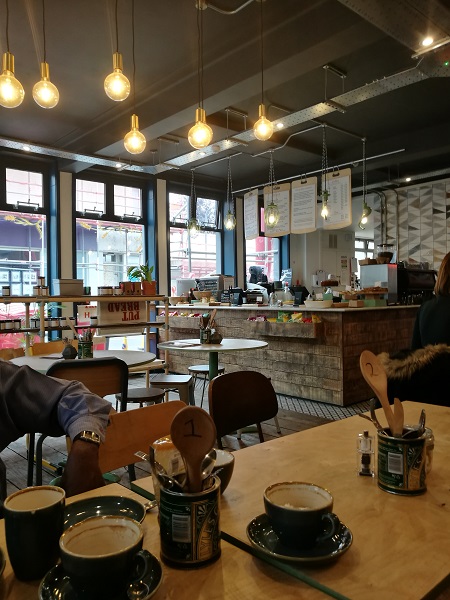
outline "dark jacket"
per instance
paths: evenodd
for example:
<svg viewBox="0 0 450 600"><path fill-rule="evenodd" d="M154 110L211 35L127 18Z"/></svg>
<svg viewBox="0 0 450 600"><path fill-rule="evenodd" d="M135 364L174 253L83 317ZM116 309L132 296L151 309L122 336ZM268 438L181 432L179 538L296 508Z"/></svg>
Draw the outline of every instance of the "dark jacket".
<svg viewBox="0 0 450 600"><path fill-rule="evenodd" d="M411 347L413 350L424 347L431 344L445 344L450 345L450 296L437 296L422 304L417 314L413 332Z"/></svg>

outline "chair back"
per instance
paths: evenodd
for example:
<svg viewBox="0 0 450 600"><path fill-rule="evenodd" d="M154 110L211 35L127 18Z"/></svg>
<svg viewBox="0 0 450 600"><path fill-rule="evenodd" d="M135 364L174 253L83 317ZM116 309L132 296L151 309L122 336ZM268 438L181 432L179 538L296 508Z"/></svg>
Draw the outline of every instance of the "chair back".
<svg viewBox="0 0 450 600"><path fill-rule="evenodd" d="M65 346L64 340L55 340L48 342L35 342L30 348L31 355L41 355L58 353L62 353ZM78 340L72 340L72 344L75 349L79 348L78 347Z"/></svg>
<svg viewBox="0 0 450 600"><path fill-rule="evenodd" d="M24 356L25 354L24 348L4 348L0 349L0 358L7 361L17 357Z"/></svg>
<svg viewBox="0 0 450 600"><path fill-rule="evenodd" d="M260 422L276 417L278 410L278 404L276 394L269 378L257 371L238 371L219 375L210 382L209 389L209 410L216 426L219 447L221 447L221 437L235 431L256 423L260 432Z"/></svg>
<svg viewBox="0 0 450 600"><path fill-rule="evenodd" d="M124 412L111 414L109 423L106 432L105 442L99 446L99 463L102 473L130 465L143 459L135 456L136 451L148 452L150 444L159 438L170 434L170 428L173 418L177 412L186 406L182 401L175 400L169 402L153 405Z"/></svg>
<svg viewBox="0 0 450 600"><path fill-rule="evenodd" d="M92 392L102 397L113 394L120 393L126 407L128 383L128 368L125 362L115 357L107 358L78 359L74 360L65 360L54 363L50 366L45 374L62 379L80 381Z"/></svg>

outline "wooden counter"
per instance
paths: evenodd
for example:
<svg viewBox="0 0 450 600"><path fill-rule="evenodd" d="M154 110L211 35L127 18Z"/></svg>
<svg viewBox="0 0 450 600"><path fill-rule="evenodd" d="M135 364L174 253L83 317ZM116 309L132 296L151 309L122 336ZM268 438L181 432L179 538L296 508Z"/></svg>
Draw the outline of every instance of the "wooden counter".
<svg viewBox="0 0 450 600"><path fill-rule="evenodd" d="M270 376L277 393L343 406L349 405L372 397L373 393L362 377L359 366L359 357L363 349L368 349L377 354L383 351L393 352L409 347L418 306L398 306L311 310L300 307L283 307L279 308L247 306L235 307L223 306L219 307L199 306L184 307L179 305L168 310L179 314L169 318L170 336L172 340L198 337L198 318L179 315L204 312L217 308L215 321L218 330L224 337L258 339L268 342L268 347L255 354L221 354L219 360L225 366L226 372L241 370L256 370ZM261 315L274 319L279 312L300 312L306 316L317 315L322 323L277 323L248 321L249 317ZM170 370L181 373L187 373L187 368L192 364L192 357L172 349L169 356ZM208 353L203 357L200 353L196 355L196 363L208 363ZM160 339L164 340L165 330L160 330Z"/></svg>

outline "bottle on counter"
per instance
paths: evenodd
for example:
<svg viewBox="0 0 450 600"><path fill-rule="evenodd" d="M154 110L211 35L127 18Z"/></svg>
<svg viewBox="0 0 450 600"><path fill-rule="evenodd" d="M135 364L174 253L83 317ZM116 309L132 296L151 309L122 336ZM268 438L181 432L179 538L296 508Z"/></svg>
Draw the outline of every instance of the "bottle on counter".
<svg viewBox="0 0 450 600"><path fill-rule="evenodd" d="M284 284L283 297L283 302L284 304L288 303L292 303L294 299L294 297L291 293L289 288L289 284L286 280Z"/></svg>

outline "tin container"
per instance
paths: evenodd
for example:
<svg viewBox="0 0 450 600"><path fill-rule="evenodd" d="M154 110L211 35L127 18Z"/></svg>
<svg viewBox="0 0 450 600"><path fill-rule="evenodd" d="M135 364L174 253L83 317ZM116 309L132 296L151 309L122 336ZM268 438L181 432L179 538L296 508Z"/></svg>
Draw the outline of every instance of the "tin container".
<svg viewBox="0 0 450 600"><path fill-rule="evenodd" d="M202 328L204 329L200 329L200 336L199 336L201 345L202 344L208 344L210 343L211 331L209 328Z"/></svg>
<svg viewBox="0 0 450 600"><path fill-rule="evenodd" d="M37 278L37 282L39 286L45 286L45 277L43 276L38 276Z"/></svg>
<svg viewBox="0 0 450 600"><path fill-rule="evenodd" d="M206 565L218 559L221 553L220 540L220 479L214 475L212 486L207 490L194 494L173 492L161 487L159 513L161 545L161 558L169 565L182 568L192 568Z"/></svg>
<svg viewBox="0 0 450 600"><path fill-rule="evenodd" d="M93 342L91 341L78 341L78 358L80 359L89 358L93 358Z"/></svg>
<svg viewBox="0 0 450 600"><path fill-rule="evenodd" d="M11 295L11 291L10 286L2 286L2 296L9 296Z"/></svg>
<svg viewBox="0 0 450 600"><path fill-rule="evenodd" d="M385 491L395 494L404 495L417 495L426 492L426 452L425 448L426 434L414 439L390 437L378 432L378 486Z"/></svg>

